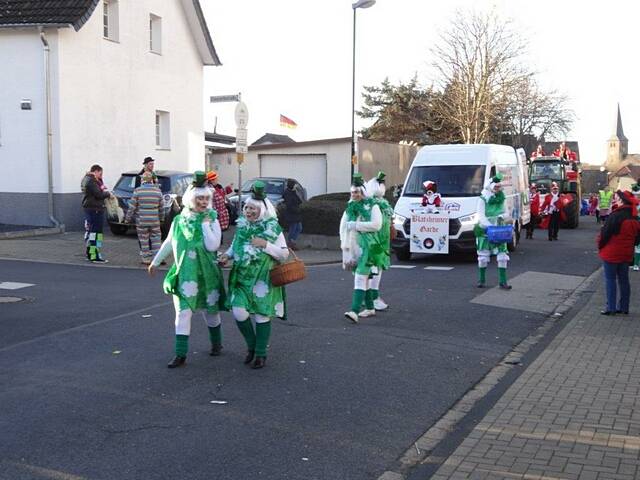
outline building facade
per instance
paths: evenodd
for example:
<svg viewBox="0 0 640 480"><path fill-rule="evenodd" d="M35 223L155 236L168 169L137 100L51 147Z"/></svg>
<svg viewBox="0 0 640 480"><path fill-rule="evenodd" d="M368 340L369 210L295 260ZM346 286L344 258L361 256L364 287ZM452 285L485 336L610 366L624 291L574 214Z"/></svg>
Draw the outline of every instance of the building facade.
<svg viewBox="0 0 640 480"><path fill-rule="evenodd" d="M189 171L204 167L203 92L203 65L221 65L197 0L67 0L50 7L52 2L25 2L22 10L0 17L0 64L8 75L3 74L0 94L0 203L16 207L0 210L0 223L47 226L57 220L72 229L82 226L80 180L92 164L103 165L105 185L112 189L121 172L141 167L144 156L156 158L156 168ZM45 15L45 10L57 9L58 16ZM50 197L53 204L51 217L48 205ZM51 163L51 180L47 174ZM52 143L49 154L48 137Z"/></svg>

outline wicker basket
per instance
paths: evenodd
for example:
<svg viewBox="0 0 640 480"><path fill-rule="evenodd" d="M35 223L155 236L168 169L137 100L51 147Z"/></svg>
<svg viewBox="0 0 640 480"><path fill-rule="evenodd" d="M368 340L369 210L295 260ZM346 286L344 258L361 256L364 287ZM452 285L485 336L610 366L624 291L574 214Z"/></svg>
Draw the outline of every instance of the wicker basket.
<svg viewBox="0 0 640 480"><path fill-rule="evenodd" d="M298 258L292 250L289 251L293 254L294 259L286 263L279 264L273 267L270 272L270 278L273 286L281 286L301 280L303 280L306 276L306 272L304 262Z"/></svg>

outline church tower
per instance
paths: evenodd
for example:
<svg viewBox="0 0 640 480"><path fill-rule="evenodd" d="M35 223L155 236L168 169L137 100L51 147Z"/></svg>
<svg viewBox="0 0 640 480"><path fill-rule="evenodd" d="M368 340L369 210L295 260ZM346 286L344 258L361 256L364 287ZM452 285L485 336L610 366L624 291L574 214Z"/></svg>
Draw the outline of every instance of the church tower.
<svg viewBox="0 0 640 480"><path fill-rule="evenodd" d="M609 139L607 143L607 158L605 164L607 170L614 172L622 167L624 158L628 153L628 140L625 136L623 130L621 118L620 107L618 103L617 116L612 136Z"/></svg>

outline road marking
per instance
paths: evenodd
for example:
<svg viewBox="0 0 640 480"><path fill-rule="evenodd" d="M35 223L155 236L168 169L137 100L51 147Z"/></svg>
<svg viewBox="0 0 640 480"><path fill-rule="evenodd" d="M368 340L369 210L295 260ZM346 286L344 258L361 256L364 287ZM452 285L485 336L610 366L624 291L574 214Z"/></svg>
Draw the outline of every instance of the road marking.
<svg viewBox="0 0 640 480"><path fill-rule="evenodd" d="M455 269L453 268L455 267L439 266L428 266L424 268L424 270L428 270L447 271Z"/></svg>
<svg viewBox="0 0 640 480"><path fill-rule="evenodd" d="M16 290L28 287L34 286L35 284L24 283L14 282L0 282L0 289L12 290Z"/></svg>
<svg viewBox="0 0 640 480"><path fill-rule="evenodd" d="M401 269L411 269L415 268L415 265L391 265L390 268Z"/></svg>

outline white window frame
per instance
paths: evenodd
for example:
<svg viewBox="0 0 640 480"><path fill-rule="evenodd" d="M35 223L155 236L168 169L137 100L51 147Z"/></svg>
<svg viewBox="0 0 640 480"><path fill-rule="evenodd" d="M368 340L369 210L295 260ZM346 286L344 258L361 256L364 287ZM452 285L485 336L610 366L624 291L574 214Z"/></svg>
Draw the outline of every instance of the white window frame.
<svg viewBox="0 0 640 480"><path fill-rule="evenodd" d="M108 40L116 42L119 42L119 0L103 0L103 37Z"/></svg>
<svg viewBox="0 0 640 480"><path fill-rule="evenodd" d="M162 17L150 13L149 20L149 51L156 54L162 55Z"/></svg>
<svg viewBox="0 0 640 480"><path fill-rule="evenodd" d="M157 150L171 150L170 133L170 113L166 111L156 110L155 115L155 144Z"/></svg>

